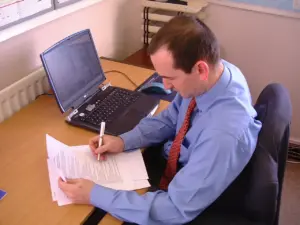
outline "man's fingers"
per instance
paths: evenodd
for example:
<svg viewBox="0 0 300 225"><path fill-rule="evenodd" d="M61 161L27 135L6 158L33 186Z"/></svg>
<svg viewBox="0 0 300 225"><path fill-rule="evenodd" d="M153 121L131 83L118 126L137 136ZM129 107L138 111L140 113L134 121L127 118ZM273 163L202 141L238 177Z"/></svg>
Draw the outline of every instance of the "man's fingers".
<svg viewBox="0 0 300 225"><path fill-rule="evenodd" d="M79 180L81 179L66 179L68 184L75 184L81 181Z"/></svg>
<svg viewBox="0 0 300 225"><path fill-rule="evenodd" d="M95 150L96 155L97 154L102 154L108 151L108 146L107 145L104 145L99 147Z"/></svg>
<svg viewBox="0 0 300 225"><path fill-rule="evenodd" d="M99 140L99 136L97 136L93 137L93 138L89 140L89 145L92 151L95 152L96 148L97 150Z"/></svg>
<svg viewBox="0 0 300 225"><path fill-rule="evenodd" d="M104 153L105 154L101 154L100 157L101 160L104 161L106 160L106 154Z"/></svg>
<svg viewBox="0 0 300 225"><path fill-rule="evenodd" d="M92 152L95 152L96 148L96 147L91 139L89 142L90 149L91 147Z"/></svg>
<svg viewBox="0 0 300 225"><path fill-rule="evenodd" d="M72 193L73 192L65 191L64 190L64 194L70 199L72 199L74 197Z"/></svg>
<svg viewBox="0 0 300 225"><path fill-rule="evenodd" d="M59 188L64 192L68 191L69 189L69 185L60 178L59 177L58 184Z"/></svg>
<svg viewBox="0 0 300 225"><path fill-rule="evenodd" d="M80 182L80 179L66 179L67 182L63 181L60 177L58 181L59 188L65 192L69 192L73 190L74 188L74 184L78 184L76 183Z"/></svg>

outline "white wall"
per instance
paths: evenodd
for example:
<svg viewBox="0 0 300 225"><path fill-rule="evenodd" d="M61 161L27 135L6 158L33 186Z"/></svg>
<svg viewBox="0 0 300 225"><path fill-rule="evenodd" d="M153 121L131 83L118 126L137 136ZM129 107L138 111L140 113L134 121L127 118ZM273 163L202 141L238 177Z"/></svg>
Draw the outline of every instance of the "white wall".
<svg viewBox="0 0 300 225"><path fill-rule="evenodd" d="M141 18L140 13L142 9L139 1L125 0L103 0L102 2L61 18L8 40L0 43L0 90L6 87L41 67L41 63L39 54L58 41L75 32L88 28L91 30L99 56L110 57L120 59L137 50L141 47Z"/></svg>
<svg viewBox="0 0 300 225"><path fill-rule="evenodd" d="M244 73L248 81L253 97L254 102L262 90L269 82L281 82L290 92L293 108L292 132L291 135L292 139L300 141L300 122L299 118L300 114L300 90L298 91L300 84L300 19L296 19L233 8L212 4L206 9L207 15L206 22L216 34L222 46L222 57L237 65Z"/></svg>

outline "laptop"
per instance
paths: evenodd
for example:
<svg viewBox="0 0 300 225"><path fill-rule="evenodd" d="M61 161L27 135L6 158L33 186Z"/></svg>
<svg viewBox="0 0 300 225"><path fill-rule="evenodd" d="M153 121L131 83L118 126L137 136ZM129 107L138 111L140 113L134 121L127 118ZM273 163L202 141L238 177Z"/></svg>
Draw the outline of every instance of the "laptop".
<svg viewBox="0 0 300 225"><path fill-rule="evenodd" d="M40 57L51 87L53 89L56 101L62 113L67 114L65 121L71 125L87 129L99 133L101 122L106 122L105 133L112 135L119 135L133 129L143 118L153 115L159 104L159 100L140 92L103 84L106 78L101 65L94 43L90 30L86 29L73 34L65 38L40 54Z"/></svg>

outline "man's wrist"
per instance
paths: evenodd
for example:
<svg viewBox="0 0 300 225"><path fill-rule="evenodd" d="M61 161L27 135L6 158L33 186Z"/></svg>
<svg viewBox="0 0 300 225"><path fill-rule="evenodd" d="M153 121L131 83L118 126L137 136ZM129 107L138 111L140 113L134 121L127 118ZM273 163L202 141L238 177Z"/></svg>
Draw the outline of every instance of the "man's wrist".
<svg viewBox="0 0 300 225"><path fill-rule="evenodd" d="M93 204L92 201L92 193L95 188L96 188L97 184L95 182L91 189L89 193L89 204L93 205L91 204Z"/></svg>
<svg viewBox="0 0 300 225"><path fill-rule="evenodd" d="M136 149L137 148L139 148L135 146L140 146L140 144L138 140L139 140L134 133L129 131L129 132L124 133L119 136L122 140L124 144L124 150L123 150L124 152Z"/></svg>
<svg viewBox="0 0 300 225"><path fill-rule="evenodd" d="M118 137L122 143L121 152L124 152L125 150L125 143L124 139L120 136L118 136Z"/></svg>
<svg viewBox="0 0 300 225"><path fill-rule="evenodd" d="M98 208L100 208L107 212L110 211L110 206L112 203L114 198L117 191L97 184L95 184L92 189L90 195L90 204Z"/></svg>

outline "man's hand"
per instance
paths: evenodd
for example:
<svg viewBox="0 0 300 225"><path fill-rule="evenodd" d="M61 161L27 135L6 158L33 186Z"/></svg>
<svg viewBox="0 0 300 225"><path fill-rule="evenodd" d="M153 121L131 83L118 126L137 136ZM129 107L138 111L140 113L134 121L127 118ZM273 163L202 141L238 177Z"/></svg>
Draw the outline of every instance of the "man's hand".
<svg viewBox="0 0 300 225"><path fill-rule="evenodd" d="M67 197L77 204L90 204L90 194L92 189L95 184L92 181L84 179L67 179L67 182L65 182L60 178L58 182L59 188L65 193Z"/></svg>
<svg viewBox="0 0 300 225"><path fill-rule="evenodd" d="M99 140L99 136L96 136L91 139L90 139L89 143L90 149L91 149L93 154L96 156L99 154L101 155L101 159L104 160L105 158L105 153L119 153L123 151L125 146L123 140L119 137L112 136L108 135L104 135L103 137L103 141L102 146L98 146Z"/></svg>

